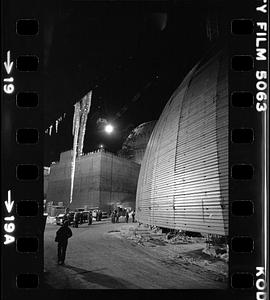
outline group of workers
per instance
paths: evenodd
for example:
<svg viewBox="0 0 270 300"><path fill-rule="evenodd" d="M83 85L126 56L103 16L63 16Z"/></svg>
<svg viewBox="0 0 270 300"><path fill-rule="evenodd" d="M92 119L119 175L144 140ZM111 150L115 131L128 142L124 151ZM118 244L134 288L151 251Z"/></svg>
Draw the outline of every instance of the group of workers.
<svg viewBox="0 0 270 300"><path fill-rule="evenodd" d="M71 215L68 211L65 215L63 219L63 224L66 219L70 223L68 224L73 224L73 227L78 228L78 224L83 224L85 221L88 222L88 225L92 225L93 215L92 211L87 212L76 212L72 214ZM126 209L125 213L119 210L120 209L116 209L112 212L110 212L111 220L112 223L119 223L119 220L120 216L125 216L125 220L127 224L129 221L130 212ZM95 213L95 217L96 221L101 221L102 219L102 211L98 209ZM133 224L135 221L135 211L133 210L131 214Z"/></svg>
<svg viewBox="0 0 270 300"><path fill-rule="evenodd" d="M67 212L64 216L63 219L63 223L62 221L63 225L66 220L68 224L69 225L73 224L73 227L78 228L79 223L80 224L83 224L84 222L88 222L88 225L91 225L92 223L92 213L90 210L87 214L87 212L79 212L71 213Z"/></svg>
<svg viewBox="0 0 270 300"><path fill-rule="evenodd" d="M119 222L119 218L121 215L119 210L114 210L111 214L111 219L112 223L117 223ZM127 224L129 220L129 212L130 211L126 210L125 215L125 220ZM132 218L132 221L134 224L135 220L135 211L133 210L131 214Z"/></svg>
<svg viewBox="0 0 270 300"><path fill-rule="evenodd" d="M75 227L77 228L79 223L82 224L83 222L83 218L84 218L82 213L76 212L74 216L74 220L73 227ZM92 211L89 211L87 215L88 226L89 225L93 224L92 223L93 218ZM101 210L97 210L96 213L96 221L101 221L102 217L102 212Z"/></svg>
<svg viewBox="0 0 270 300"><path fill-rule="evenodd" d="M92 224L93 214L92 216L92 211L89 211L87 214L87 215L81 212L75 212L73 219L73 227L78 228L78 225L84 223L84 221L87 221L89 226L90 225ZM102 212L101 210L97 210L96 213L96 221L101 221L102 217ZM65 220L69 220L69 214L64 215L63 224Z"/></svg>
<svg viewBox="0 0 270 300"><path fill-rule="evenodd" d="M73 227L79 228L78 227L79 222L81 225L83 222L83 215L79 212L75 212L74 216L74 220Z"/></svg>
<svg viewBox="0 0 270 300"><path fill-rule="evenodd" d="M101 221L102 217L102 211L101 210L97 210L96 213L96 221Z"/></svg>

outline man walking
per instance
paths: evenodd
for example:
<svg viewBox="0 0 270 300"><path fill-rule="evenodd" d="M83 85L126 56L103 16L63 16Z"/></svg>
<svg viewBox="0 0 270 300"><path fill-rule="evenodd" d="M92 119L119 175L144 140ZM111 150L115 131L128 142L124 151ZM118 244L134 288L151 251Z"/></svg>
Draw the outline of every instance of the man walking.
<svg viewBox="0 0 270 300"><path fill-rule="evenodd" d="M62 225L56 233L55 242L58 242L58 263L59 265L63 265L65 260L66 251L68 242L68 239L72 236L72 232L70 228L68 226L68 221L64 221L63 225Z"/></svg>

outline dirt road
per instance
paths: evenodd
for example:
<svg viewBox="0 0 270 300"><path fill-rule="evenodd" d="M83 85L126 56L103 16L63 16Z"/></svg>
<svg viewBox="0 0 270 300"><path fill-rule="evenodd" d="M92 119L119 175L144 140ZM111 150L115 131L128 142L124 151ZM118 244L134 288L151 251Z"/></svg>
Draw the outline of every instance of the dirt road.
<svg viewBox="0 0 270 300"><path fill-rule="evenodd" d="M158 255L158 253L150 248L145 248L122 237L119 232L124 223L113 224L107 221L95 222L90 226L84 224L77 228L71 228L73 232L73 236L69 241L65 265L61 266L57 265L56 250L57 245L54 241L55 233L59 227L51 224L47 224L44 236L45 283L52 288L67 289L174 289L213 289L226 288L225 284L206 277L205 274L201 274L192 266L168 263L166 257Z"/></svg>

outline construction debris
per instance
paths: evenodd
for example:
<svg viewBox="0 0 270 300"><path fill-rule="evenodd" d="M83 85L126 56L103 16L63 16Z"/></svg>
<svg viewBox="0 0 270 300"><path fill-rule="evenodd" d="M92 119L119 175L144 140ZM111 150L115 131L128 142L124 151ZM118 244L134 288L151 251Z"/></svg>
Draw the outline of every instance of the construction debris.
<svg viewBox="0 0 270 300"><path fill-rule="evenodd" d="M128 225L121 227L121 236L129 240L136 245L143 247L147 247L152 249L163 257L162 261L167 264L180 264L181 266L191 264L197 267L200 272L210 272L216 281L226 281L228 274L228 247L223 240L219 240L219 242L214 242L209 242L209 237L182 231L176 231L162 232L162 229L154 226L140 225L137 224L132 226Z"/></svg>

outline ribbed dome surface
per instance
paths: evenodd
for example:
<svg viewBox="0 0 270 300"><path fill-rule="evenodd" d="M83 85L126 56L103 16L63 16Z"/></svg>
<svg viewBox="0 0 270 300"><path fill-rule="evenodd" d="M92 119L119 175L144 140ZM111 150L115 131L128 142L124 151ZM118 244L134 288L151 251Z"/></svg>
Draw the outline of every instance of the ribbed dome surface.
<svg viewBox="0 0 270 300"><path fill-rule="evenodd" d="M133 147L138 148L146 147L146 145L152 132L154 126L156 122L157 121L149 121L151 122L146 122L141 124L131 131L127 138L123 144L123 146L129 146Z"/></svg>
<svg viewBox="0 0 270 300"><path fill-rule="evenodd" d="M224 235L228 235L228 107L229 103L228 96L228 62L226 53L220 52L209 60L198 64L192 69L174 93L166 105L155 127L148 143L141 167L137 189L136 208L136 218L140 222L163 227L199 232Z"/></svg>
<svg viewBox="0 0 270 300"><path fill-rule="evenodd" d="M147 145L148 142L156 122L157 121L149 121L151 122L146 122L141 124L131 131L130 133L123 144L122 148L120 152L120 155L124 157L132 160L140 164L141 164Z"/></svg>

